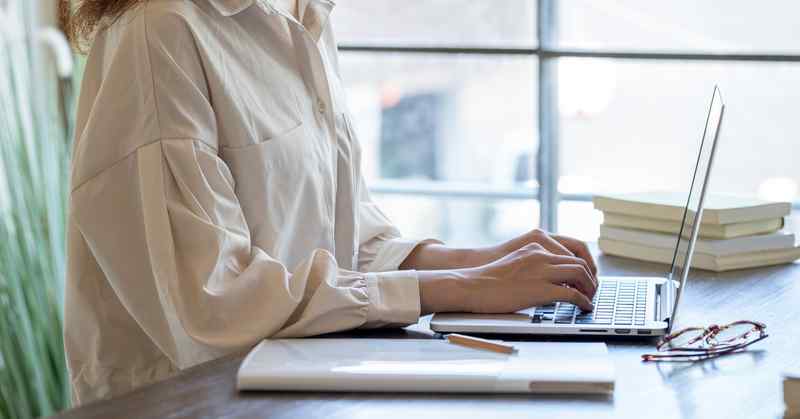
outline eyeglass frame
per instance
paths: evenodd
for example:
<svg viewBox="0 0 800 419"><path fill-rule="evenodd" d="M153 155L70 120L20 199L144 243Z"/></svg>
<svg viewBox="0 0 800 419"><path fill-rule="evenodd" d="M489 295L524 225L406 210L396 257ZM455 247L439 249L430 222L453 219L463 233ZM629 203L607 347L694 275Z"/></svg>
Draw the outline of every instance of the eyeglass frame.
<svg viewBox="0 0 800 419"><path fill-rule="evenodd" d="M670 354L672 353L642 354L642 360L646 362L657 361L684 360L681 358L697 358L688 360L702 360L715 358L741 350L768 337L765 330L767 326L761 322L746 320L739 320L721 326L714 324L704 328L698 327L689 327L670 334L661 339L655 349L660 352L689 352ZM688 342L689 345L702 341L709 346L701 347L663 347L670 342L685 333L697 330L703 331L699 335ZM713 340L719 333L738 324L748 324L753 326L750 330L742 334L722 342ZM752 333L757 331L760 335L755 339L748 342L730 344L734 341L746 339Z"/></svg>

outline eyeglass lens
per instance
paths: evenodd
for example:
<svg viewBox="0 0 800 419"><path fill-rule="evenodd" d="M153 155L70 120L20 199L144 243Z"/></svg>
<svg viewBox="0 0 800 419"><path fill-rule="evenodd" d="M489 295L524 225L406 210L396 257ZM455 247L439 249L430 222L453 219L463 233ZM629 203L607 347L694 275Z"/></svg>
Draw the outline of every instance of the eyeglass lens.
<svg viewBox="0 0 800 419"><path fill-rule="evenodd" d="M664 349L671 348L701 347L705 345L704 340L702 337L705 333L704 329L689 329L684 331L680 331L670 337L669 341L664 345Z"/></svg>
<svg viewBox="0 0 800 419"><path fill-rule="evenodd" d="M742 340L750 340L758 337L758 333L756 333L756 326L750 323L741 322L743 323L735 323L721 329L711 340L712 343L721 344L731 344L742 343Z"/></svg>

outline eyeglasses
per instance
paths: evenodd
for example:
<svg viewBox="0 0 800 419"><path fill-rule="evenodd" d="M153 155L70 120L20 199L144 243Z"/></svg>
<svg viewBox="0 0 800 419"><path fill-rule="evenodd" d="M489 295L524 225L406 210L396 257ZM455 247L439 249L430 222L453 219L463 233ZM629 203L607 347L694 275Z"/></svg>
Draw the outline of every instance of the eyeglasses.
<svg viewBox="0 0 800 419"><path fill-rule="evenodd" d="M768 337L765 324L753 321L741 320L721 326L717 325L712 325L706 328L692 327L683 329L665 336L656 346L657 354L642 354L642 361L696 361L715 358L739 351L751 345Z"/></svg>

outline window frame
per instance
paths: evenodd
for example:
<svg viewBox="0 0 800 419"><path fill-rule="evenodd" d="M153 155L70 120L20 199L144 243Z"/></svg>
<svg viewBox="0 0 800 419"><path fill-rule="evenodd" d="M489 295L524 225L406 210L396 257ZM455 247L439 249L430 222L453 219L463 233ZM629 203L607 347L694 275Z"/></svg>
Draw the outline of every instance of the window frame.
<svg viewBox="0 0 800 419"><path fill-rule="evenodd" d="M593 195L589 193L581 194L560 193L558 189L559 171L559 157L558 84L556 66L558 59L572 57L638 60L755 62L800 62L800 54L685 52L663 51L641 51L565 48L557 47L557 0L537 0L536 31L535 47L422 46L379 44L341 44L338 49L343 52L430 54L519 55L537 57L537 90L536 95L538 119L537 174L538 187L505 189L487 188L483 186L469 188L448 182L433 182L416 185L405 185L401 182L391 181L379 181L369 187L372 192L378 194L394 194L453 198L510 199L538 199L540 208L539 227L551 231L557 231L558 221L558 206L560 201L591 201ZM792 203L795 210L800 210L800 200Z"/></svg>

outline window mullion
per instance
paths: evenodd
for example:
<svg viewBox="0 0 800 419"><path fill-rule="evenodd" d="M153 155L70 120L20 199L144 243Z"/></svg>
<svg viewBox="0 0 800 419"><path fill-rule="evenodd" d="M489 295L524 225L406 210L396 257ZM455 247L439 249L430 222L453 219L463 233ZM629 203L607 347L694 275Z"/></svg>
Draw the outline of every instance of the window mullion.
<svg viewBox="0 0 800 419"><path fill-rule="evenodd" d="M547 230L556 231L557 227L558 192L557 187L559 171L558 138L557 73L556 58L540 53L538 61L538 126L539 142L537 156L537 176L539 185L540 227ZM537 29L539 50L548 50L554 46L556 34L556 0L538 0L537 21Z"/></svg>

